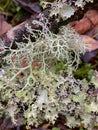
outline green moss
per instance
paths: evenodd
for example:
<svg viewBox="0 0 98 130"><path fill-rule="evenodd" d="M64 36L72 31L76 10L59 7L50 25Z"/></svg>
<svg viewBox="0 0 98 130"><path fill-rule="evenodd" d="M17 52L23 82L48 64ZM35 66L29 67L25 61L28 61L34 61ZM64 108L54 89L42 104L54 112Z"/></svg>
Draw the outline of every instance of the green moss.
<svg viewBox="0 0 98 130"><path fill-rule="evenodd" d="M94 70L93 69L92 65L90 64L82 64L80 68L78 69L76 69L78 70L74 72L74 76L77 78L82 79L87 78L85 79L91 80L93 75Z"/></svg>

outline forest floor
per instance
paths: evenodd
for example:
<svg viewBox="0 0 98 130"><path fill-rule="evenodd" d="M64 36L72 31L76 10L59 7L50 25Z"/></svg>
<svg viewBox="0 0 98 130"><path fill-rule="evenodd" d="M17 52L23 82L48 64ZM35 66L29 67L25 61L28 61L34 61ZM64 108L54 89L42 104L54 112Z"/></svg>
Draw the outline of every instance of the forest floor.
<svg viewBox="0 0 98 130"><path fill-rule="evenodd" d="M98 69L98 2L97 0L92 4L87 4L82 11L81 9L76 12L75 15L68 19L69 20L59 24L63 25L67 23L75 29L83 39L86 43L88 47L89 47L91 51L85 53L85 54L82 58L83 62L87 64L91 64L91 66L95 66L92 68L96 69L95 74ZM19 5L15 4L17 3L17 0L16 1L16 3L13 2L9 4L10 3L6 3L7 0L5 0L5 3L1 2L0 4L2 9L1 11L0 18L0 37L4 39L2 40L5 40L7 44L9 43L10 39L5 39L8 34L12 37L18 37L21 33L23 36L22 31L23 27L24 28L25 23L29 23L30 25L30 21L29 20L36 18L41 11L42 11L38 5L37 2L34 2L34 6L32 7L28 4L24 3L24 1L20 0L20 1ZM70 130L65 124L64 126L63 117L59 117L59 118L57 121L54 125L50 124L47 122L43 123L42 125L37 128L33 128L30 130ZM0 119L0 130L24 130L26 129L25 126L13 126L10 120L8 119L2 119L4 118ZM11 35L14 31L19 32L19 34ZM73 130L83 130L82 128L77 128L79 127L72 129ZM94 129L94 130L98 130L98 129L97 125ZM85 72L82 76L86 76ZM98 81L98 77L96 75L96 77ZM21 39L20 37L19 40ZM5 8L4 6L5 4ZM83 129L85 130L87 129Z"/></svg>

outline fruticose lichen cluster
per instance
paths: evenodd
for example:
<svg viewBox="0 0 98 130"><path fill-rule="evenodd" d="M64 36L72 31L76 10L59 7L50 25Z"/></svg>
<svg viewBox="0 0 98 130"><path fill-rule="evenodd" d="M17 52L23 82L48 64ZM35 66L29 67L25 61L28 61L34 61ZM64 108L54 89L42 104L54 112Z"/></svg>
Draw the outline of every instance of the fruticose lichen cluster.
<svg viewBox="0 0 98 130"><path fill-rule="evenodd" d="M1 116L4 114L10 116L14 124L27 124L27 126L37 126L45 121L45 120L51 123L55 123L59 115L60 114L64 116L65 118L66 125L70 127L82 126L89 129L92 128L93 123L98 121L97 112L98 114L98 96L91 96L91 94L87 93L89 89L89 85L86 79L81 80L74 77L73 72L77 69L80 62L80 54L83 54L85 51L85 47L81 39L77 33L73 29L68 26L62 26L58 34L55 34L50 31L47 25L48 22L46 18L41 21L33 21L33 24L41 26L41 30L36 30L27 25L27 29L30 34L28 37L24 36L27 42L25 44L24 42L16 43L17 48L13 50L12 44L8 47L3 48L8 52L6 56L4 56L2 60L3 60L4 64L2 65L0 79L0 110ZM93 86L97 88L97 85Z"/></svg>
<svg viewBox="0 0 98 130"><path fill-rule="evenodd" d="M69 18L73 15L74 15L74 13L79 9L77 8L82 8L83 9L86 4L90 2L91 3L93 3L93 0L40 0L40 5L44 8L48 8L46 7L50 8L50 15L53 16L54 15L58 17L58 19L63 18L61 19L65 20Z"/></svg>

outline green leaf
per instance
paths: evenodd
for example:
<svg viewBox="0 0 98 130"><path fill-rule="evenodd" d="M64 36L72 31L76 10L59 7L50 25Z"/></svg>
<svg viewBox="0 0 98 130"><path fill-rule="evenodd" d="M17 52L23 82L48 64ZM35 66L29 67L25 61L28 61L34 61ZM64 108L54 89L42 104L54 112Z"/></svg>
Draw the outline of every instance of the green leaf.
<svg viewBox="0 0 98 130"><path fill-rule="evenodd" d="M83 128L79 128L79 130L85 130Z"/></svg>
<svg viewBox="0 0 98 130"><path fill-rule="evenodd" d="M59 130L61 129L57 127L53 127L52 130Z"/></svg>
<svg viewBox="0 0 98 130"><path fill-rule="evenodd" d="M62 70L66 70L67 68L68 67L64 65L67 64L62 61L58 62L57 62L55 66L56 70L56 72L60 72Z"/></svg>

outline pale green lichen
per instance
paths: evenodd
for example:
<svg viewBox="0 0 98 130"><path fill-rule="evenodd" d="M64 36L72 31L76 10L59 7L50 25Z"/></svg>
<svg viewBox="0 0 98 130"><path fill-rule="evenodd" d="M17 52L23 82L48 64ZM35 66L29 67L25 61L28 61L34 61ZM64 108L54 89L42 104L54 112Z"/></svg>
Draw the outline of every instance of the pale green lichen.
<svg viewBox="0 0 98 130"><path fill-rule="evenodd" d="M95 96L92 97L86 93L89 88L87 81L83 80L75 79L73 75L73 71L77 68L80 62L80 54L85 52L85 47L81 39L77 33L73 29L68 26L61 27L59 33L55 34L51 33L47 25L48 22L47 19L43 19L43 21L33 21L33 23L41 26L42 30L31 29L31 27L27 26L28 32L30 32L30 36L26 37L28 43L19 42L21 43L16 43L18 49L13 49L11 45L10 47L6 49L10 52L4 57L5 65L2 66L3 70L0 72L4 72L0 79L0 97L1 105L4 109L4 112L10 116L14 124L20 123L26 124L29 126L35 125L36 126L42 123L46 120L54 124L60 114L65 115L66 125L72 127L83 124L85 128L91 128L94 121L96 121L96 117L95 112L98 112L97 106L98 98L95 102ZM31 40L34 39L34 41Z"/></svg>
<svg viewBox="0 0 98 130"><path fill-rule="evenodd" d="M83 9L87 2L88 4L89 2L93 3L93 0L73 0L75 1L71 0L52 0L51 2L46 0L40 0L40 5L44 8L50 7L51 11L50 9L50 16L54 16L53 15L58 17L59 18L63 18L61 19L65 20L69 18L73 15L74 15L74 14L78 8L78 7Z"/></svg>

